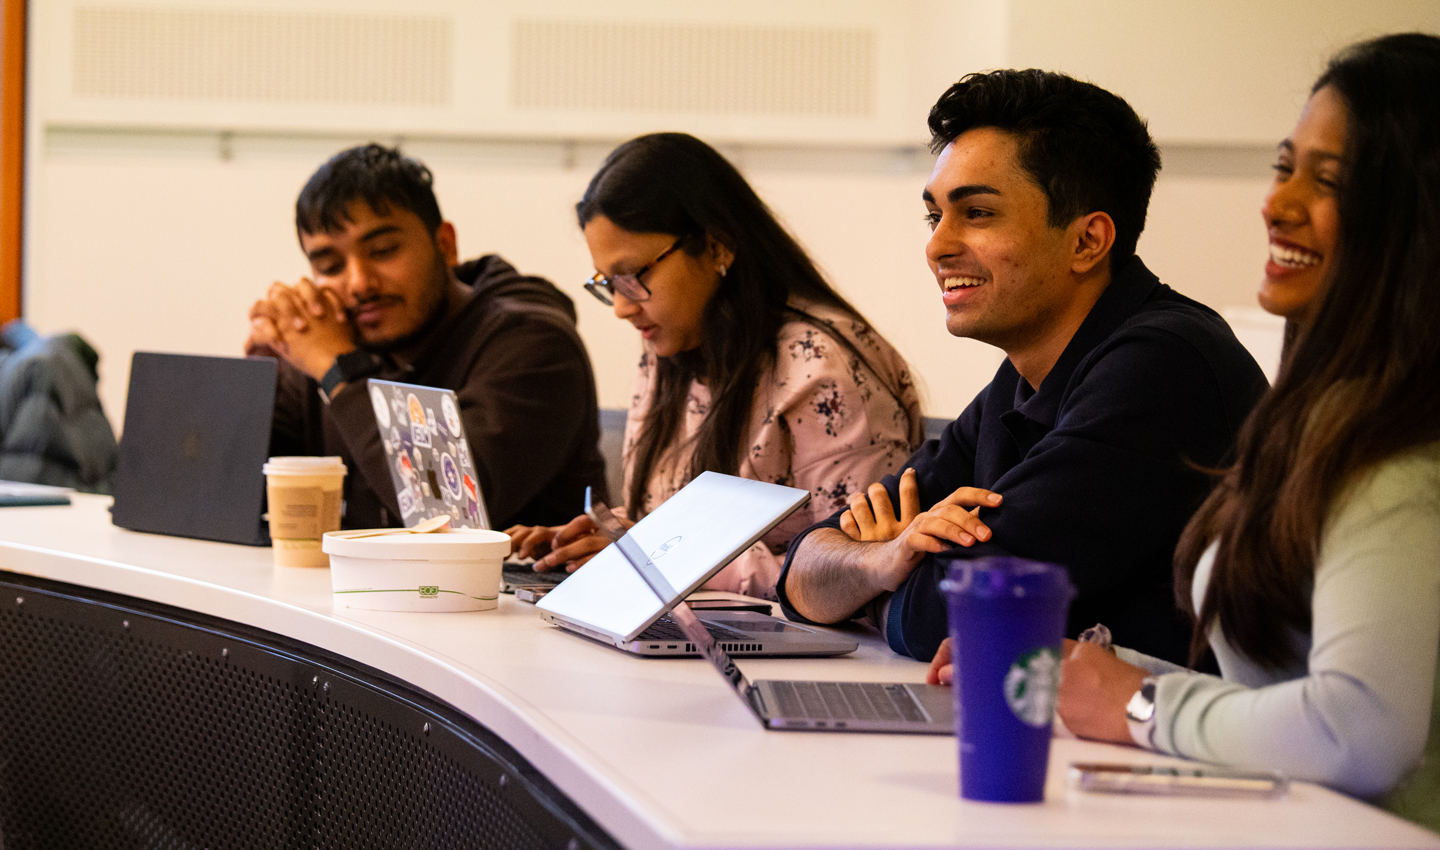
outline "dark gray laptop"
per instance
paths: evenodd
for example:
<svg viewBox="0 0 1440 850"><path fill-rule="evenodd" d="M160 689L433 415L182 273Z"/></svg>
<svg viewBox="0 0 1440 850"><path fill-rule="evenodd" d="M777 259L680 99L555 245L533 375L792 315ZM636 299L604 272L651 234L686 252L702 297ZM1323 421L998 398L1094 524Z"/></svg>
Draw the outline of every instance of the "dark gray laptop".
<svg viewBox="0 0 1440 850"><path fill-rule="evenodd" d="M270 545L268 531L261 517L266 482L262 470L268 455L278 367L272 358L232 358L138 352L133 357L114 487L113 524L126 529L250 545Z"/></svg>
<svg viewBox="0 0 1440 850"><path fill-rule="evenodd" d="M788 731L813 731L954 734L953 694L950 688L923 684L778 680L748 681L721 643L717 643L704 623L694 614L640 545L625 531L603 503L593 502L587 487L586 511L643 583L668 608L678 630L697 646L698 652L712 664L765 729Z"/></svg>

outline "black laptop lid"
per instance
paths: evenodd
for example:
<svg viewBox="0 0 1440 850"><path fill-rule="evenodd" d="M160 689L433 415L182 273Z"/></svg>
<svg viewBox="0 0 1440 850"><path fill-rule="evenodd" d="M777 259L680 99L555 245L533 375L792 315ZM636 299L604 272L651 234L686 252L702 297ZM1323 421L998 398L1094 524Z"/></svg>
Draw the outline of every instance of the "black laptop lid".
<svg viewBox="0 0 1440 850"><path fill-rule="evenodd" d="M260 519L265 483L262 467L268 455L277 376L277 362L269 358L231 358L137 352L133 358L114 489L113 524L127 529L245 544L267 545L269 540Z"/></svg>

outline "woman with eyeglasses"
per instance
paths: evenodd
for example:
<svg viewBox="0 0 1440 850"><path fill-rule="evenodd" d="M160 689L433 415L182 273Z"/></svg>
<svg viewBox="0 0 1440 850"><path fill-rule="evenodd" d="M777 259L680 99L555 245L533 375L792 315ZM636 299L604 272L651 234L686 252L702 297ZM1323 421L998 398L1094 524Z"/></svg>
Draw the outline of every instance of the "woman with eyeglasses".
<svg viewBox="0 0 1440 850"><path fill-rule="evenodd" d="M898 468L923 438L918 395L902 357L826 281L819 270L726 158L691 135L667 133L638 137L614 150L594 176L576 209L597 273L584 287L640 332L645 342L625 432L625 506L630 522L640 519L703 471L715 471L809 490L811 501L705 585L771 599L788 541L802 529L846 506L849 496ZM519 527L509 529L518 557L537 556L537 569L575 568L607 544L583 515L563 528Z"/></svg>

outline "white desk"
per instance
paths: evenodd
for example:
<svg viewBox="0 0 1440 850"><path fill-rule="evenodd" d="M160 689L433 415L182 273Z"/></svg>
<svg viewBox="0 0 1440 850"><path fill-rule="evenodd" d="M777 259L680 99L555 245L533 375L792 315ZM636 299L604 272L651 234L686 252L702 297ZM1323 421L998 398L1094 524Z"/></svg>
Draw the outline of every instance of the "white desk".
<svg viewBox="0 0 1440 850"><path fill-rule="evenodd" d="M1279 801L1216 801L1089 796L1066 791L1065 767L1074 760L1157 762L1164 759L1131 749L1071 740L1054 741L1046 803L1035 805L977 804L958 799L955 740L943 737L765 732L710 668L699 660L649 660L630 657L545 626L530 606L503 595L498 611L458 614L411 614L357 611L332 606L327 570L275 569L269 550L134 533L111 527L102 497L77 496L73 507L12 508L0 511L0 569L146 599L257 627L339 654L397 677L459 709L507 741L617 840L628 847L838 846L989 847L1440 847L1440 837L1333 791L1300 783ZM750 677L923 681L925 665L895 656L868 635L855 655L841 659L741 661ZM689 775L676 776L673 764L690 764Z"/></svg>

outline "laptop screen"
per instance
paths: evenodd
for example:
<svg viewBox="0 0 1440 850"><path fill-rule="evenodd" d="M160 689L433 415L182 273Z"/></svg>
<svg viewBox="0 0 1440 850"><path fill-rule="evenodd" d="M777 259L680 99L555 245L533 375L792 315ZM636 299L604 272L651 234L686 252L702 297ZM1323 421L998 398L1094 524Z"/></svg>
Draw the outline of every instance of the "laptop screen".
<svg viewBox="0 0 1440 850"><path fill-rule="evenodd" d="M272 358L234 358L138 352L133 357L114 488L113 524L128 529L237 543L266 545L270 542L259 520L266 482L262 470L268 452L278 367Z"/></svg>
<svg viewBox="0 0 1440 850"><path fill-rule="evenodd" d="M630 529L629 534L674 589L677 597L662 603L614 546L607 547L537 603L538 607L560 617L627 640L644 630L679 599L685 597L810 498L807 491L706 471Z"/></svg>
<svg viewBox="0 0 1440 850"><path fill-rule="evenodd" d="M369 379L368 387L389 469L404 523L407 527L436 516L449 515L452 527L489 529L489 521L455 393L448 389Z"/></svg>

